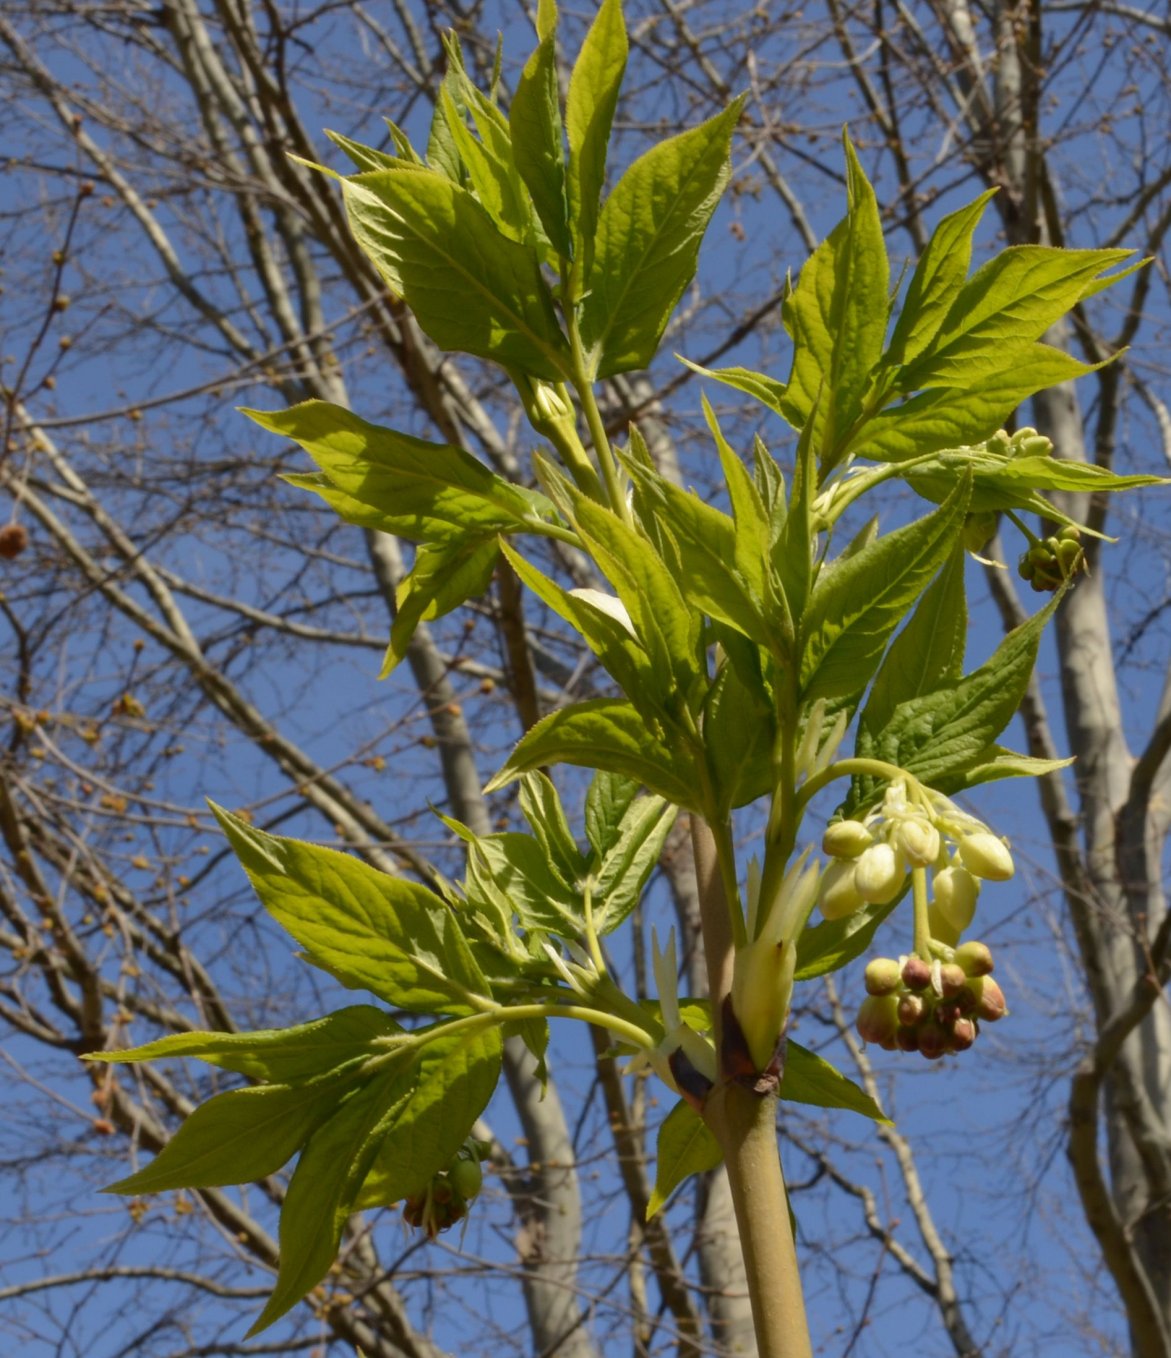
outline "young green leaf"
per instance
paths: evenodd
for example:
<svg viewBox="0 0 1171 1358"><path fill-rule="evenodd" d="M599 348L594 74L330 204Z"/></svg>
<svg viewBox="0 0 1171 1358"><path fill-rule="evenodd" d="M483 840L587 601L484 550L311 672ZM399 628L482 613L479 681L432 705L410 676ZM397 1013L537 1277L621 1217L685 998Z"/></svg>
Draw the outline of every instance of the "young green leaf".
<svg viewBox="0 0 1171 1358"><path fill-rule="evenodd" d="M617 835L602 859L595 876L593 888L593 906L595 925L600 934L610 933L625 920L638 902L647 879L658 863L664 845L676 818L677 808L661 797L639 797L628 807L619 824Z"/></svg>
<svg viewBox="0 0 1171 1358"><path fill-rule="evenodd" d="M884 904L865 905L844 918L823 921L804 929L798 939L795 980L800 981L812 979L838 970L870 949L875 934L878 928L895 910L904 892L892 901Z"/></svg>
<svg viewBox="0 0 1171 1358"><path fill-rule="evenodd" d="M907 393L940 385L959 385L984 370L1002 370L1005 345L1020 346L1038 339L1046 329L1095 287L1104 271L1133 257L1133 250L1074 250L1038 245L1011 246L981 267L957 294L935 338L920 357L901 370L898 387Z"/></svg>
<svg viewBox="0 0 1171 1358"><path fill-rule="evenodd" d="M678 805L701 811L701 785L690 751L676 735L670 742L651 728L631 702L603 697L559 709L542 719L523 737L504 766L485 787L486 792L496 791L527 770L558 762L594 769L604 769L629 777Z"/></svg>
<svg viewBox="0 0 1171 1358"><path fill-rule="evenodd" d="M575 258L575 273L581 281L591 273L600 197L604 185L607 147L627 57L628 43L620 0L604 0L585 38L570 78L566 109L566 128L569 150L567 188Z"/></svg>
<svg viewBox="0 0 1171 1358"><path fill-rule="evenodd" d="M879 731L886 725L896 707L902 702L919 697L962 676L967 630L967 613L964 589L965 552L959 540L930 587L921 597L909 621L896 638L877 673L869 698L860 718L860 725L871 731Z"/></svg>
<svg viewBox="0 0 1171 1358"><path fill-rule="evenodd" d="M775 781L774 755L776 731L775 705L769 700L759 679L751 686L745 682L735 664L726 661L722 666L709 692L704 711L704 739L720 811L726 816L732 809L747 804L771 789Z"/></svg>
<svg viewBox="0 0 1171 1358"><path fill-rule="evenodd" d="M423 1191L429 1180L453 1158L496 1087L500 1069L501 1037L498 1027L447 1033L440 1024L414 1061L405 1068L395 1068L372 1079L315 1132L302 1152L283 1204L280 1225L280 1268L273 1294L248 1336L258 1333L288 1311L326 1274L337 1254L345 1224L353 1211Z"/></svg>
<svg viewBox="0 0 1171 1358"><path fill-rule="evenodd" d="M891 533L820 574L802 624L804 647L801 669L804 702L821 697L848 701L860 695L879 663L889 637L926 584L950 554L961 531L971 484L964 478L938 512Z"/></svg>
<svg viewBox="0 0 1171 1358"><path fill-rule="evenodd" d="M523 69L510 107L509 124L516 167L531 196L535 209L553 247L563 259L571 259L573 252L568 223L566 169L564 156L555 42L551 35L543 39Z"/></svg>
<svg viewBox="0 0 1171 1358"><path fill-rule="evenodd" d="M570 829L555 786L545 774L539 770L521 776L520 801L521 810L548 859L567 883L572 884L586 872L587 863Z"/></svg>
<svg viewBox="0 0 1171 1358"><path fill-rule="evenodd" d="M898 462L940 451L977 444L995 433L1022 402L1038 391L1083 376L1101 365L1085 365L1062 351L1039 342L1023 344L1004 343L989 356L985 371L964 374L952 385L938 385L868 420L848 446L851 454L882 462Z"/></svg>
<svg viewBox="0 0 1171 1358"><path fill-rule="evenodd" d="M659 679L658 688L665 698L670 695L670 680L678 692L686 696L701 675L699 655L699 616L684 597L683 588L650 543L615 514L575 492L573 505L574 525L594 559L614 587L646 649L652 669Z"/></svg>
<svg viewBox="0 0 1171 1358"><path fill-rule="evenodd" d="M984 666L957 683L900 704L872 742L875 756L900 766L927 785L946 793L967 786L966 774L988 756L988 749L1016 714L1032 672L1042 632L1064 592L1060 592L1036 615L1008 634Z"/></svg>
<svg viewBox="0 0 1171 1358"><path fill-rule="evenodd" d="M198 1188L250 1183L279 1171L319 1126L331 1116L359 1076L360 1060L298 1085L263 1085L220 1093L195 1109L151 1164L102 1191L121 1194L138 1194L180 1188Z"/></svg>
<svg viewBox="0 0 1171 1358"><path fill-rule="evenodd" d="M571 938L578 935L584 915L580 893L572 879L565 880L550 860L542 843L533 836L512 832L478 836L455 820L442 816L445 823L469 844L466 890L470 904L487 906L502 914L509 927L514 911L524 929L536 929Z"/></svg>
<svg viewBox="0 0 1171 1358"><path fill-rule="evenodd" d="M514 531L555 511L546 497L498 477L471 455L453 446L436 444L367 422L342 407L314 399L279 412L241 411L263 428L301 445L337 490L377 512L377 527L415 541L457 538L472 530L483 532Z"/></svg>
<svg viewBox="0 0 1171 1358"><path fill-rule="evenodd" d="M757 639L765 635L766 621L763 604L764 562L742 548L738 557L736 524L732 518L658 475L634 463L627 463L643 505L670 537L676 553L679 587L694 609Z"/></svg>
<svg viewBox="0 0 1171 1358"><path fill-rule="evenodd" d="M557 381L569 374L568 346L558 325L549 290L533 252L502 235L484 209L471 194L435 171L411 167L373 172L342 181L350 228L393 292L407 303L421 327L441 349L460 351L520 368L536 377Z"/></svg>
<svg viewBox="0 0 1171 1358"><path fill-rule="evenodd" d="M215 1066L271 1083L283 1084L307 1080L372 1053L374 1040L399 1034L403 1030L383 1010L367 1005L348 1006L322 1018L286 1029L233 1033L199 1032L176 1033L132 1049L105 1051L88 1055L85 1059L117 1064L160 1060L175 1057L193 1057Z"/></svg>
<svg viewBox="0 0 1171 1358"><path fill-rule="evenodd" d="M502 1036L500 1027L445 1034L442 1026L435 1027L435 1038L427 1043L420 1055L410 1098L392 1122L363 1183L355 1205L357 1209L390 1203L423 1190L433 1175L453 1159L495 1091L501 1068Z"/></svg>
<svg viewBox="0 0 1171 1358"><path fill-rule="evenodd" d="M936 337L965 281L971 257L972 237L988 202L995 193L995 189L987 191L972 202L943 218L935 229L915 269L887 351L883 358L884 366L904 365L916 359Z"/></svg>
<svg viewBox="0 0 1171 1358"><path fill-rule="evenodd" d="M363 145L339 133L326 129L324 134L348 156L360 172L391 168L401 163L401 157Z"/></svg>
<svg viewBox="0 0 1171 1358"><path fill-rule="evenodd" d="M644 647L623 622L588 598L567 591L510 548L507 543L502 543L502 551L523 583L556 613L573 626L600 660L608 673L650 719L661 713L662 705L672 690L671 676L662 674L655 670Z"/></svg>
<svg viewBox="0 0 1171 1358"><path fill-rule="evenodd" d="M413 1068L403 1072L392 1070L372 1079L319 1127L303 1149L282 1204L279 1231L280 1254L278 1275L272 1295L246 1337L251 1338L285 1314L323 1278L336 1258L345 1224L354 1209L356 1197L387 1132L408 1104L415 1077Z"/></svg>
<svg viewBox="0 0 1171 1358"><path fill-rule="evenodd" d="M388 647L379 678L386 678L406 655L419 624L445 615L469 600L480 596L488 590L499 554L499 540L495 537L469 536L418 547L411 572L399 583L396 592L396 611Z"/></svg>
<svg viewBox="0 0 1171 1358"><path fill-rule="evenodd" d="M598 859L604 858L618 838L624 818L638 794L639 782L601 769L595 773L587 793L585 808L585 824L587 838Z"/></svg>
<svg viewBox="0 0 1171 1358"><path fill-rule="evenodd" d="M847 167L848 213L802 268L797 285L783 303L782 317L795 346L792 369L783 400L784 415L798 430L812 422L812 441L823 475L846 454L849 437L863 414L863 399L882 351L889 310L889 268L876 198L848 138L844 138Z"/></svg>
<svg viewBox="0 0 1171 1358"><path fill-rule="evenodd" d="M354 857L315 845L267 834L211 803L212 809L267 911L305 948L309 959L350 988L366 988L395 1007L417 1012L476 1013L483 1009L488 987L473 959L451 908L424 886L385 874Z"/></svg>
<svg viewBox="0 0 1171 1358"><path fill-rule="evenodd" d="M656 1182L646 1209L648 1220L663 1208L675 1189L689 1177L715 1168L721 1163L723 1156L715 1137L694 1109L684 1101L680 1101L660 1126L657 1143Z"/></svg>
<svg viewBox="0 0 1171 1358"><path fill-rule="evenodd" d="M589 273L580 324L592 376L603 378L650 365L668 319L695 270L701 240L730 174L729 145L743 105L742 97L708 122L654 146L628 169L605 202L599 219L593 263Z"/></svg>
<svg viewBox="0 0 1171 1358"><path fill-rule="evenodd" d="M785 384L765 374L739 367L732 367L714 370L706 368L679 355L680 361L693 371L753 397L771 411L785 418L783 405L786 389Z"/></svg>
<svg viewBox="0 0 1171 1358"><path fill-rule="evenodd" d="M780 1099L819 1107L849 1109L882 1124L892 1124L871 1096L822 1057L790 1039L786 1044L783 1071L778 1093Z"/></svg>
<svg viewBox="0 0 1171 1358"><path fill-rule="evenodd" d="M445 83L440 88L439 94L458 154L467 173L468 188L473 192L497 228L512 241L522 243L528 240L532 227L531 214L522 180L513 159L507 135L484 141L477 139L458 109ZM490 135L497 130L494 123L489 123Z"/></svg>

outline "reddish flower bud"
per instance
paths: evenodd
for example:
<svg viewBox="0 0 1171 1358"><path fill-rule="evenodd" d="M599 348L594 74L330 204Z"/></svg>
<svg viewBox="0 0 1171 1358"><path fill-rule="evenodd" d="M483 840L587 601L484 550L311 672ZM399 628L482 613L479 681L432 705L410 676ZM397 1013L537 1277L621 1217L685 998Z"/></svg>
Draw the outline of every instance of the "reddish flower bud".
<svg viewBox="0 0 1171 1358"><path fill-rule="evenodd" d="M1008 1012L1004 995L997 982L990 976L972 979L969 984L976 996L976 1005L975 1012L977 1017L989 1022L994 1022L1004 1017Z"/></svg>
<svg viewBox="0 0 1171 1358"><path fill-rule="evenodd" d="M898 1028L897 1003L892 995L884 996L869 996L861 1004L856 1021L856 1029L865 1042L874 1043L884 1047L893 1046Z"/></svg>
<svg viewBox="0 0 1171 1358"><path fill-rule="evenodd" d="M931 984L932 970L930 962L915 956L907 957L902 969L902 981L911 991L921 991Z"/></svg>

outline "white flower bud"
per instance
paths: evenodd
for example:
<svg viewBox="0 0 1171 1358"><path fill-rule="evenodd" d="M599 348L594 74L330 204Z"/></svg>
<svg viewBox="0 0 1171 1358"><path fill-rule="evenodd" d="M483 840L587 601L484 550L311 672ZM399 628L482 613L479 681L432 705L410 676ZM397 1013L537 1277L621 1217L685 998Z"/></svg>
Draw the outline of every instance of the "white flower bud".
<svg viewBox="0 0 1171 1358"><path fill-rule="evenodd" d="M937 909L950 926L958 935L968 928L974 916L979 888L979 881L967 868L960 866L951 866L934 875L934 902Z"/></svg>
<svg viewBox="0 0 1171 1358"><path fill-rule="evenodd" d="M821 912L826 919L833 920L847 917L865 903L855 884L855 864L849 861L838 860L831 863L822 877L820 886L819 905Z"/></svg>
<svg viewBox="0 0 1171 1358"><path fill-rule="evenodd" d="M959 843L959 854L964 866L977 877L995 881L1006 881L1013 877L1015 870L1011 855L1005 842L985 830L966 835Z"/></svg>
<svg viewBox="0 0 1171 1358"><path fill-rule="evenodd" d="M838 859L855 859L874 843L874 837L864 825L855 820L844 820L828 826L823 837L822 848L826 854Z"/></svg>
<svg viewBox="0 0 1171 1358"><path fill-rule="evenodd" d="M887 843L878 843L867 849L858 860L854 870L854 886L859 895L867 902L879 904L888 902L895 896L902 885L905 873L905 863L901 855Z"/></svg>

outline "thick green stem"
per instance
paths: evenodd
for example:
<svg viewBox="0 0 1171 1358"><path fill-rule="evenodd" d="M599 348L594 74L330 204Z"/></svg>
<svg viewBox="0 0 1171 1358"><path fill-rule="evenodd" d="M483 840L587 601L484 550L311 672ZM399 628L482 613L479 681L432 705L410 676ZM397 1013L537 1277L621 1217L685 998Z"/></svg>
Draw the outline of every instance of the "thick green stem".
<svg viewBox="0 0 1171 1358"><path fill-rule="evenodd" d="M723 1149L739 1233L752 1306L759 1358L813 1358L785 1187L779 1159L776 1128L776 1094L760 1096L736 1083L725 1083L712 1092L704 1112L705 1120Z"/></svg>
<svg viewBox="0 0 1171 1358"><path fill-rule="evenodd" d="M707 1099L703 1115L724 1153L742 1247L760 1358L813 1358L777 1145L775 1092L761 1096L726 1078L721 1078ZM700 817L692 815L691 830L717 1051L722 1052L722 1007L732 988L734 957L732 924L712 830Z"/></svg>

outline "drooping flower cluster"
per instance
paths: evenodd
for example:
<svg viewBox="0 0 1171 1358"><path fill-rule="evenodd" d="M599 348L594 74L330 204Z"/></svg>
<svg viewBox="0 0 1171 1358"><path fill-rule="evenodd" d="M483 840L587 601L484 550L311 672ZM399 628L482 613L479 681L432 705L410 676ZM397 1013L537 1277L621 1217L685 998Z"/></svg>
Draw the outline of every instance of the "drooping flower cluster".
<svg viewBox="0 0 1171 1358"><path fill-rule="evenodd" d="M901 958L874 959L865 971L868 996L859 1010L856 1027L863 1038L886 1048L920 1052L930 1060L971 1047L978 1033L980 1021L995 1021L1007 1013L1003 993L992 978L992 954L984 943L959 941L973 921L982 881L1006 881L1014 875L1014 863L1005 841L946 797L908 778L891 781L880 805L862 820L840 820L827 828L822 847L832 860L821 880L819 906L827 919L842 919L867 904L889 904L904 888L910 873L915 904L914 950Z"/></svg>
<svg viewBox="0 0 1171 1358"><path fill-rule="evenodd" d="M961 810L945 796L914 785L915 796L909 796L905 780L891 782L881 804L863 820L841 820L827 827L822 850L832 859L820 883L819 906L826 919L841 919L866 904L887 904L903 889L908 871L931 868L933 874L932 935L952 946L973 918L980 879L1002 881L1011 878L1015 869L1007 846L982 823Z"/></svg>
<svg viewBox="0 0 1171 1358"><path fill-rule="evenodd" d="M949 963L937 957L929 961L916 956L872 959L865 970L865 982L868 993L859 1010L855 1026L863 1039L889 1050L917 1051L930 1060L970 1048L978 1035L980 1021L994 1022L1008 1013L1003 992L992 976L993 960L989 947L973 940L956 949Z"/></svg>

